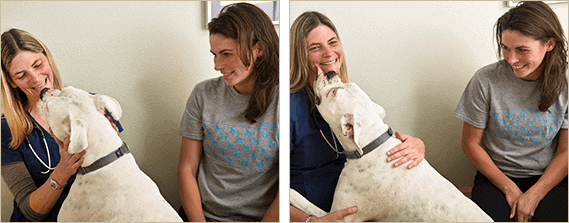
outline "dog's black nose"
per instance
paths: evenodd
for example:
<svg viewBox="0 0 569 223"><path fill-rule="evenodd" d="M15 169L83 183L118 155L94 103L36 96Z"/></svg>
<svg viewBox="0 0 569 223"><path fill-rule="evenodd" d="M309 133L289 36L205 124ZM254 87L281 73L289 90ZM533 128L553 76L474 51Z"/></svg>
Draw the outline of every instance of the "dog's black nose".
<svg viewBox="0 0 569 223"><path fill-rule="evenodd" d="M330 71L324 74L327 78L327 79L331 79L338 74L334 71Z"/></svg>
<svg viewBox="0 0 569 223"><path fill-rule="evenodd" d="M49 88L44 88L40 93L40 99L43 100L43 98L46 92L50 90Z"/></svg>

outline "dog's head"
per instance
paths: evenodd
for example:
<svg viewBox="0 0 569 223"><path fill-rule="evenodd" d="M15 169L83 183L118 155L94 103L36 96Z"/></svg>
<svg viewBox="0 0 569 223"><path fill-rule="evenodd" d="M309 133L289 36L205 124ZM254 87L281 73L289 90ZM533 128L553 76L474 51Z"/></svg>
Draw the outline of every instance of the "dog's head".
<svg viewBox="0 0 569 223"><path fill-rule="evenodd" d="M324 97L335 96L336 91L342 86L342 82L339 76L336 72L332 71L325 73L318 67L318 74L313 84L314 88L313 88L315 96L317 106L319 105Z"/></svg>
<svg viewBox="0 0 569 223"><path fill-rule="evenodd" d="M382 107L373 102L365 92L354 83L343 83L338 74L333 71L325 73L318 68L318 73L313 86L315 97L315 102L317 109L339 138L345 150L353 150L354 144L359 150L370 141L364 137L359 137L363 134L362 129L377 129L383 124L383 119L385 116L385 112ZM349 140L341 141L344 137Z"/></svg>
<svg viewBox="0 0 569 223"><path fill-rule="evenodd" d="M122 111L118 102L114 99L108 96L97 94L94 95L82 90L70 86L60 90L46 88L42 90L40 97L40 109L42 114L47 121L50 127L52 135L62 141L70 136L70 142L68 150L72 154L80 152L88 147L87 134L87 122L86 117L93 118L85 114L100 113L95 115L106 120L105 115L107 110L115 120L119 120L122 115Z"/></svg>

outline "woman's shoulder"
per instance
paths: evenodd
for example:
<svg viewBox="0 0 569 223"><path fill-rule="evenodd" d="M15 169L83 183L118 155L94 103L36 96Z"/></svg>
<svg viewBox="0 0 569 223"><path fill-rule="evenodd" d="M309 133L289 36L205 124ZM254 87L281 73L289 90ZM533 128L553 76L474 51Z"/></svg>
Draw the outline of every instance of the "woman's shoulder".
<svg viewBox="0 0 569 223"><path fill-rule="evenodd" d="M11 137L11 133L9 127L8 122L4 114L2 114L1 119L1 132L3 139L5 135L6 134L9 134L7 135L6 136L10 135L9 136Z"/></svg>
<svg viewBox="0 0 569 223"><path fill-rule="evenodd" d="M291 104L293 103L306 102L306 98L307 100L305 93L301 90L298 91L293 93L290 93L290 100Z"/></svg>
<svg viewBox="0 0 569 223"><path fill-rule="evenodd" d="M477 78L482 80L487 79L493 79L506 76L502 74L509 72L508 71L508 66L509 66L507 62L503 60L502 60L487 65L477 70L473 78Z"/></svg>
<svg viewBox="0 0 569 223"><path fill-rule="evenodd" d="M213 87L216 88L224 85L224 81L223 77L219 76L221 77L208 78L210 79L203 80L199 82L194 86L196 87L205 88L209 88Z"/></svg>
<svg viewBox="0 0 569 223"><path fill-rule="evenodd" d="M292 117L296 117L303 116L309 113L311 109L306 96L304 92L303 91L299 91L294 93L290 93L290 115L292 120Z"/></svg>
<svg viewBox="0 0 569 223"><path fill-rule="evenodd" d="M193 91L208 92L215 92L226 88L227 86L223 77L214 77L216 78L211 78L198 82L194 87Z"/></svg>

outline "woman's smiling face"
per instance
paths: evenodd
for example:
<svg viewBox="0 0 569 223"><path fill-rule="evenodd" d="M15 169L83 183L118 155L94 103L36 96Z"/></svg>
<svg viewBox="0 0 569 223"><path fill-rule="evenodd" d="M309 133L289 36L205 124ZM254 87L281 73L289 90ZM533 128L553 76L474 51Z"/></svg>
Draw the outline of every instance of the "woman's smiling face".
<svg viewBox="0 0 569 223"><path fill-rule="evenodd" d="M313 80L316 75L317 69L317 65L325 72L334 71L338 74L343 61L343 49L339 38L332 29L324 25L319 25L308 34L306 38L306 43L308 54L308 59L310 70L311 80Z"/></svg>
<svg viewBox="0 0 569 223"><path fill-rule="evenodd" d="M20 88L26 95L31 102L38 102L41 90L45 88L53 88L54 76L48 59L44 54L30 51L21 51L14 57L9 66L8 71L12 81L12 88Z"/></svg>
<svg viewBox="0 0 569 223"><path fill-rule="evenodd" d="M545 54L553 49L555 45L555 42L551 40L543 44L539 41L534 39L533 37L524 35L518 31L505 30L502 35L502 51L504 59L510 64L513 69L515 75L522 80L531 81L536 80L543 74L543 66L539 66L542 64Z"/></svg>
<svg viewBox="0 0 569 223"><path fill-rule="evenodd" d="M210 50L214 57L214 69L222 73L227 85L232 86L241 94L250 95L253 89L254 83L251 76L253 65L257 57L261 56L262 52L258 50L258 45L255 45L252 50L252 56L251 65L248 67L245 66L239 56L241 53L236 39L226 37L220 34L212 34L210 37Z"/></svg>

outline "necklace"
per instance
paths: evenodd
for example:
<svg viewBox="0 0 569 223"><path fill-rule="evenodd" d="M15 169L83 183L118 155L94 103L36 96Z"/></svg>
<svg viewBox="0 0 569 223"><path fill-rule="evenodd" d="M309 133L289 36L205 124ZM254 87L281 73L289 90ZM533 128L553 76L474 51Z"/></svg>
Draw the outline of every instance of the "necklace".
<svg viewBox="0 0 569 223"><path fill-rule="evenodd" d="M344 151L340 152L337 147L335 134L333 132L330 127L331 136L332 134L332 139L334 143L334 146L329 142L323 133L319 124L316 117L315 112L312 113L316 125L319 130L319 131L326 142L335 153L336 151L336 159L339 158L339 155L345 153L343 152Z"/></svg>

